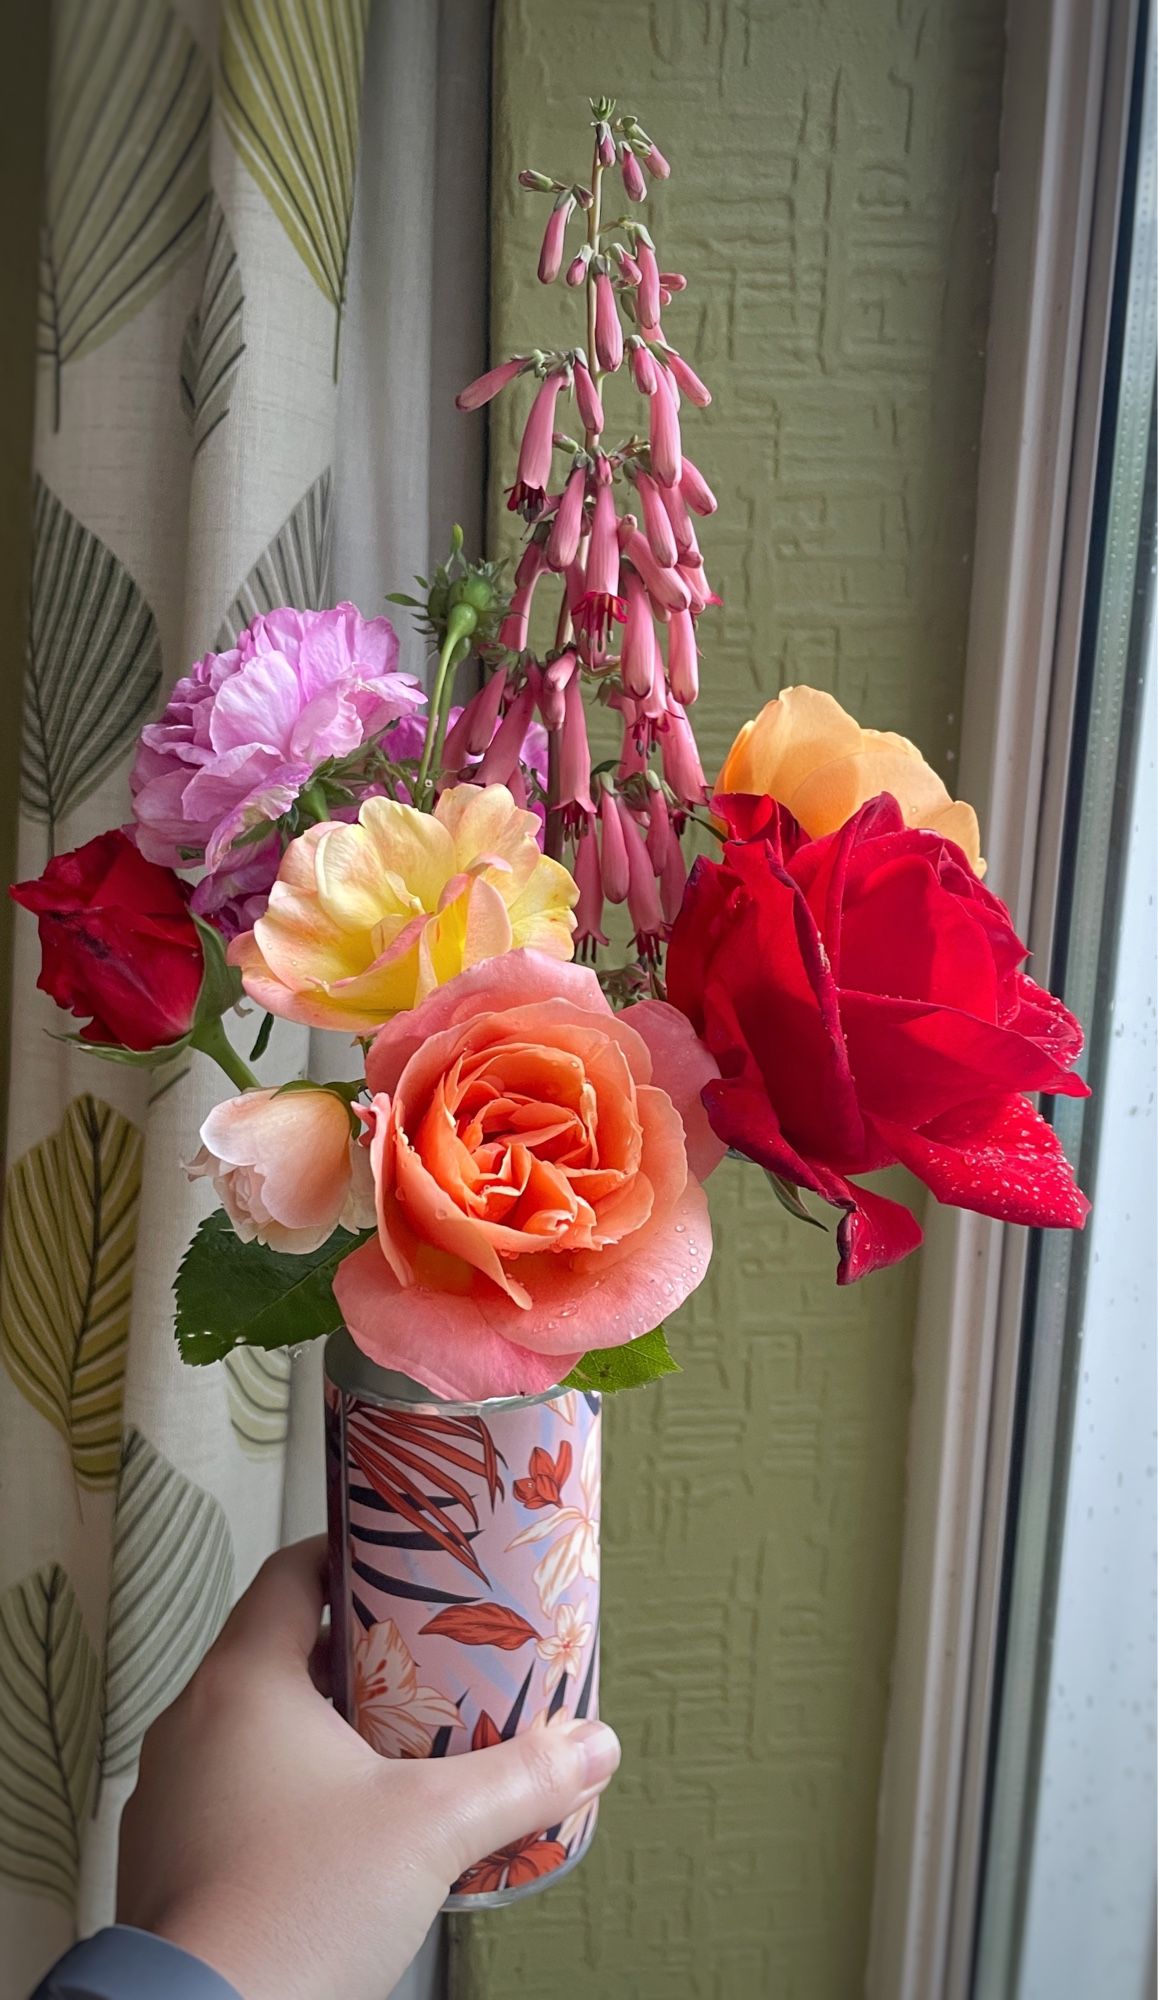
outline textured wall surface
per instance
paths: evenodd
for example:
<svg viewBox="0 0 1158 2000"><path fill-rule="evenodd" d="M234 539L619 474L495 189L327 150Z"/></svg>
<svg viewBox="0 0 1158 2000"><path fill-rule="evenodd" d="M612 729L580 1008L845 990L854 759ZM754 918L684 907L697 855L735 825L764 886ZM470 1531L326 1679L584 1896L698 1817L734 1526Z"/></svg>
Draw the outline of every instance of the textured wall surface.
<svg viewBox="0 0 1158 2000"><path fill-rule="evenodd" d="M549 0L498 0L496 57L494 354L580 338L562 286L546 293L533 279L543 203L512 188L520 164L574 176L586 172L585 95L607 90L635 109L674 162L647 215L665 267L686 270L694 287L664 315L675 342L700 360L716 401L687 417L686 444L722 498L702 543L724 609L703 620L703 694L695 722L711 769L740 721L783 684L802 679L830 688L865 721L911 733L950 779L965 641L1002 56L1003 0ZM832 1238L791 1224L754 1173L727 1166L712 1183L716 1254L708 1281L670 1329L683 1377L616 1403L607 1415L605 1711L624 1737L625 1757L592 1854L570 1881L515 1909L458 1924L455 1992L497 1999L851 2000L861 1989L871 1890L876 1799L893 1638L902 1516L914 1265L836 1292ZM525 393L499 407L495 425L493 519L511 470Z"/></svg>

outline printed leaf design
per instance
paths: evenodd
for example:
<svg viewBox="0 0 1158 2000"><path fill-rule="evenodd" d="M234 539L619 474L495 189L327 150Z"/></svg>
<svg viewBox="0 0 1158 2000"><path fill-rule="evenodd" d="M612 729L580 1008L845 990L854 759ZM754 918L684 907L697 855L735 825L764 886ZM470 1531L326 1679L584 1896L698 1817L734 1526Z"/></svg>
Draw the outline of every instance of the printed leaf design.
<svg viewBox="0 0 1158 2000"><path fill-rule="evenodd" d="M338 1263L373 1232L352 1233L340 1228L318 1249L304 1254L282 1254L237 1237L223 1209L202 1220L179 1268L174 1288L176 1299L175 1332L181 1356L188 1365L204 1365L222 1359L236 1347L279 1348L327 1335L339 1328L342 1318L333 1295L332 1278Z"/></svg>
<svg viewBox="0 0 1158 2000"><path fill-rule="evenodd" d="M244 299L237 254L220 205L214 195L210 202L206 232L206 249L199 304L189 316L182 345L180 369L180 399L193 439L194 456L229 412L234 380L246 347L243 335Z"/></svg>
<svg viewBox="0 0 1158 2000"><path fill-rule="evenodd" d="M264 1350L246 1347L237 1349L225 1357L224 1366L229 1413L234 1432L244 1450L254 1458L278 1452L288 1435L292 1362L288 1349Z"/></svg>
<svg viewBox="0 0 1158 2000"><path fill-rule="evenodd" d="M310 486L240 587L219 628L215 642L217 650L228 650L255 617L285 604L302 609L323 609L329 597L331 549L331 472L327 468Z"/></svg>
<svg viewBox="0 0 1158 2000"><path fill-rule="evenodd" d="M142 1137L137 1128L110 1106L87 1093L70 1102L59 1129L18 1159L9 1178L3 1264L0 1274L0 1352L18 1388L68 1443L77 1480L88 1488L111 1488L119 1466L121 1406L141 1174Z"/></svg>
<svg viewBox="0 0 1158 2000"><path fill-rule="evenodd" d="M436 1544L484 1582L488 1581L470 1545L470 1535L461 1528L448 1509L455 1504L464 1509L476 1531L479 1526L478 1507L468 1488L447 1469L451 1468L483 1477L492 1508L504 1491L499 1469L500 1460L487 1424L479 1417L444 1417L417 1412L375 1412L355 1403L348 1419L347 1446L350 1461L362 1474L374 1494L405 1521L433 1538Z"/></svg>
<svg viewBox="0 0 1158 2000"><path fill-rule="evenodd" d="M421 1634L446 1637L466 1646L491 1646L506 1651L514 1651L540 1636L522 1616L511 1608L491 1603L480 1602L475 1604L448 1606L420 1628Z"/></svg>
<svg viewBox="0 0 1158 2000"><path fill-rule="evenodd" d="M665 1331L662 1326L648 1334L614 1348L587 1352L563 1382L563 1388L604 1394L642 1385L681 1370L668 1348Z"/></svg>
<svg viewBox="0 0 1158 2000"><path fill-rule="evenodd" d="M130 744L158 689L161 673L161 648L154 615L131 576L110 550L65 507L39 477L34 488L33 545L21 790L24 811L49 826L52 841L60 818L89 796Z"/></svg>
<svg viewBox="0 0 1158 2000"><path fill-rule="evenodd" d="M220 1629L233 1595L234 1563L228 1524L218 1500L178 1472L138 1430L128 1431L117 1501L105 1670L105 1714L101 1758L102 1776L120 1775L133 1769L145 1729L182 1689Z"/></svg>
<svg viewBox="0 0 1158 2000"><path fill-rule="evenodd" d="M503 1740L501 1732L486 1710L481 1710L472 1733L470 1746L473 1751L497 1746Z"/></svg>
<svg viewBox="0 0 1158 2000"><path fill-rule="evenodd" d="M173 7L160 0L57 0L53 10L52 60L47 99L50 109L39 306L39 352L54 368L54 427L59 428L62 367L105 341L161 287L197 240L208 200L210 76L196 43Z"/></svg>
<svg viewBox="0 0 1158 2000"><path fill-rule="evenodd" d="M242 159L265 194L307 270L340 316L345 294L358 139L359 116L368 0L280 0L276 8L261 0L226 0L221 23L221 105L225 121Z"/></svg>
<svg viewBox="0 0 1158 2000"><path fill-rule="evenodd" d="M79 1871L81 1828L90 1793L100 1728L99 1667L70 1581L59 1564L46 1564L0 1595L0 1874L72 1905Z"/></svg>

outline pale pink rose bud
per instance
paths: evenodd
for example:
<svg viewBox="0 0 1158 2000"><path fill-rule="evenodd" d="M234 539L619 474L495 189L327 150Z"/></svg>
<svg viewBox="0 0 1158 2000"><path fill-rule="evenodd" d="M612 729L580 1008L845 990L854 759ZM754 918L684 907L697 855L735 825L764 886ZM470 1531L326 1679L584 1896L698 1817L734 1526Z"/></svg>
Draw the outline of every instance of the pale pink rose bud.
<svg viewBox="0 0 1158 2000"><path fill-rule="evenodd" d="M512 511L527 510L535 514L542 508L551 468L556 404L564 379L563 372L554 372L546 378L536 395L523 433L515 479L508 505Z"/></svg>
<svg viewBox="0 0 1158 2000"><path fill-rule="evenodd" d="M573 873L579 892L576 910L575 950L577 956L583 956L583 948L586 944L605 946L609 943L603 929L603 891L599 854L593 818L589 816L585 820L578 840Z"/></svg>
<svg viewBox="0 0 1158 2000"><path fill-rule="evenodd" d="M543 237L538 267L538 280L545 284L553 282L557 278L561 266L567 225L575 206L574 196L569 194L561 197L549 215Z"/></svg>
<svg viewBox="0 0 1158 2000"><path fill-rule="evenodd" d="M691 600L688 584L676 569L662 567L657 563L646 539L636 528L629 528L621 538L622 553L638 572L655 603L664 611L672 609L687 609Z"/></svg>
<svg viewBox="0 0 1158 2000"><path fill-rule="evenodd" d="M641 281L641 273L638 263L623 246L618 244L613 247L621 274L632 286L638 286Z"/></svg>
<svg viewBox="0 0 1158 2000"><path fill-rule="evenodd" d="M702 561L693 525L680 486L658 488L677 550L676 562L686 566L698 565Z"/></svg>
<svg viewBox="0 0 1158 2000"><path fill-rule="evenodd" d="M598 121L596 128L596 143L599 162L605 168L613 165L615 160L615 144L609 124L604 121Z"/></svg>
<svg viewBox="0 0 1158 2000"><path fill-rule="evenodd" d="M550 568L556 572L565 571L577 556L582 531L586 482L586 468L578 463L569 476L546 543L546 559Z"/></svg>
<svg viewBox="0 0 1158 2000"><path fill-rule="evenodd" d="M630 201L638 203L644 201L647 195L646 185L643 173L632 147L626 142L622 142L620 157L621 175L625 193Z"/></svg>
<svg viewBox="0 0 1158 2000"><path fill-rule="evenodd" d="M609 275L604 271L596 276L595 348L599 364L605 371L614 372L620 367L623 357L623 335L614 292Z"/></svg>
<svg viewBox="0 0 1158 2000"><path fill-rule="evenodd" d="M550 176L530 169L522 169L518 174L518 183L525 190L536 192L551 192L556 190L559 184Z"/></svg>
<svg viewBox="0 0 1158 2000"><path fill-rule="evenodd" d="M673 832L660 878L660 899L662 912L666 923L674 923L681 907L687 880L687 868L680 842Z"/></svg>
<svg viewBox="0 0 1158 2000"><path fill-rule="evenodd" d="M624 589L627 607L620 654L620 667L623 684L628 693L643 701L650 694L654 673L655 644L649 597L639 577L632 571L627 571Z"/></svg>
<svg viewBox="0 0 1158 2000"><path fill-rule="evenodd" d="M619 799L618 806L628 867L628 906L634 933L637 943L657 937L664 927L657 884L640 827L624 801Z"/></svg>
<svg viewBox="0 0 1158 2000"><path fill-rule="evenodd" d="M667 675L672 694L684 707L694 702L698 694L698 653L696 644L694 620L689 612L672 610L668 625L668 644Z"/></svg>
<svg viewBox="0 0 1158 2000"><path fill-rule="evenodd" d="M667 720L659 736L664 779L677 799L686 806L699 805L707 799L707 786L692 730L682 707L673 697L669 703Z"/></svg>
<svg viewBox="0 0 1158 2000"><path fill-rule="evenodd" d="M649 546L660 567L674 567L679 559L677 545L671 520L662 494L668 489L660 489L650 474L639 472L635 481L642 505L644 528Z"/></svg>
<svg viewBox="0 0 1158 2000"><path fill-rule="evenodd" d="M712 403L712 394L692 367L675 350L668 347L663 350L661 357L674 376L682 393L697 407L706 407Z"/></svg>
<svg viewBox="0 0 1158 2000"><path fill-rule="evenodd" d="M682 462L680 489L689 507L702 516L709 516L717 510L718 503L714 493L694 464L684 456Z"/></svg>
<svg viewBox="0 0 1158 2000"><path fill-rule="evenodd" d="M648 172L656 179L666 180L670 175L670 165L656 144L652 141L643 156L644 164Z"/></svg>
<svg viewBox="0 0 1158 2000"><path fill-rule="evenodd" d="M634 385L639 392L649 396L654 392L658 378L657 366L649 350L639 338L633 338L630 345L629 364Z"/></svg>
<svg viewBox="0 0 1158 2000"><path fill-rule="evenodd" d="M641 274L638 299L641 323L646 323L649 327L657 324L660 315L659 276L655 251L641 236L636 244L636 254Z"/></svg>
<svg viewBox="0 0 1158 2000"><path fill-rule="evenodd" d="M185 1170L190 1179L209 1178L239 1240L261 1244L280 1253L307 1254L321 1247L339 1225L354 1231L374 1226L374 1191L368 1151L352 1140L349 1113L340 1096L320 1088L300 1091L248 1090L214 1108L200 1128L201 1149Z"/></svg>
<svg viewBox="0 0 1158 2000"><path fill-rule="evenodd" d="M568 266L565 279L566 284L572 288L578 288L585 282L587 266L591 254L588 247L584 246L572 259Z"/></svg>
<svg viewBox="0 0 1158 2000"><path fill-rule="evenodd" d="M602 432L605 420L602 403L597 388L586 364L576 358L573 364L573 373L575 398L580 417L586 431L596 435Z"/></svg>
<svg viewBox="0 0 1158 2000"><path fill-rule="evenodd" d="M580 675L574 671L567 681L564 691L564 714L561 732L559 756L559 789L561 805L576 807L590 814L594 810L590 792L591 765L585 705L583 699Z"/></svg>
<svg viewBox="0 0 1158 2000"><path fill-rule="evenodd" d="M519 756L527 730L533 718L535 703L535 685L529 676L524 685L514 697L478 768L475 782L483 786L490 784L507 784L518 765Z"/></svg>
<svg viewBox="0 0 1158 2000"><path fill-rule="evenodd" d="M601 794L599 811L600 825L601 876L605 899L614 904L621 904L627 900L630 879L628 858L622 823L614 794L604 785Z"/></svg>
<svg viewBox="0 0 1158 2000"><path fill-rule="evenodd" d="M674 838L665 790L656 782L648 790L648 819L647 850L654 871L660 875L666 860L668 844Z"/></svg>
<svg viewBox="0 0 1158 2000"><path fill-rule="evenodd" d="M657 386L649 401L649 445L652 472L661 485L672 486L678 483L682 469L679 419L665 372L661 368L657 373Z"/></svg>
<svg viewBox="0 0 1158 2000"><path fill-rule="evenodd" d="M662 287L672 293L678 293L684 291L687 287L687 277L680 273L662 272L659 275L659 281Z"/></svg>
<svg viewBox="0 0 1158 2000"><path fill-rule="evenodd" d="M523 359L515 358L505 362L486 372L461 391L455 399L457 407L463 411L474 411L486 404L522 372L526 364Z"/></svg>

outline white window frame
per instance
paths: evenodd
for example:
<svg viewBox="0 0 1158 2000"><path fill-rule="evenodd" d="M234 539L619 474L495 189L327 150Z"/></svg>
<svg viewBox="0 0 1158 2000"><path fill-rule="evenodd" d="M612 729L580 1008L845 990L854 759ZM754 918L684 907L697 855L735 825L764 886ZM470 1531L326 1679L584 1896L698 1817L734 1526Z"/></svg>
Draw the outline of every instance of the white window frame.
<svg viewBox="0 0 1158 2000"><path fill-rule="evenodd" d="M1137 7L1135 0L1010 0L996 209L998 224L979 472L978 517L964 703L960 789L980 810L991 877L1041 964L1049 963L1103 382ZM866 1990L870 2000L967 2000L980 1884L982 1813L994 1693L994 1656L1027 1241L1026 1232L929 1205L919 1300L899 1621L880 1802L876 1878Z"/></svg>

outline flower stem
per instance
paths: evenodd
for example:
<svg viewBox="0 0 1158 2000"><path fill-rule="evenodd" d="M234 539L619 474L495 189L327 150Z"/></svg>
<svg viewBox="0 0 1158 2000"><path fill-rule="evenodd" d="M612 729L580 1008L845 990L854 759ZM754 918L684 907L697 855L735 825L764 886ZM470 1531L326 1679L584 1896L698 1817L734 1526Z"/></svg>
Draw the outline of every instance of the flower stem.
<svg viewBox="0 0 1158 2000"><path fill-rule="evenodd" d="M477 624L477 615L470 605L463 603L451 609L428 708L428 718L423 749L415 780L414 803L419 809L428 810L427 791L433 789L432 768L444 742L451 693L453 688L453 668L462 656L459 649L463 641L468 639Z"/></svg>
<svg viewBox="0 0 1158 2000"><path fill-rule="evenodd" d="M190 1043L214 1060L238 1090L243 1091L259 1087L259 1080L232 1046L226 1034L222 1019L218 1017L201 1023L193 1032Z"/></svg>

